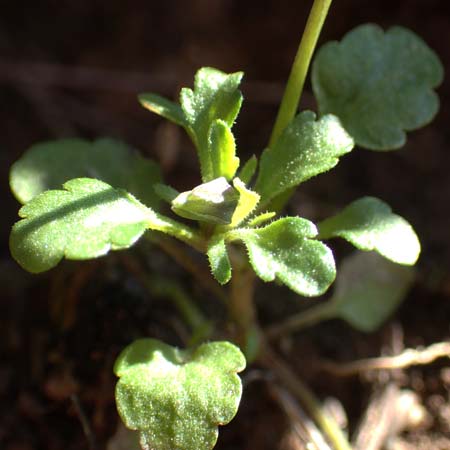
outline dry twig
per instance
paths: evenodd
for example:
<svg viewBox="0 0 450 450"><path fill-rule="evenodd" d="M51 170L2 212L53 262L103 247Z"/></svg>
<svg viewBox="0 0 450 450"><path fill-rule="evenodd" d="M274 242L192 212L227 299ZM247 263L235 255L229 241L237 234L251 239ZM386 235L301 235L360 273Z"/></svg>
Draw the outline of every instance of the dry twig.
<svg viewBox="0 0 450 450"><path fill-rule="evenodd" d="M364 372L374 370L388 370L401 369L416 365L425 365L430 363L439 358L446 357L450 357L450 342L440 342L421 349L407 349L398 355L363 359L344 364L340 364L330 361L322 361L319 366L321 370L325 370L335 375L342 376L352 376Z"/></svg>

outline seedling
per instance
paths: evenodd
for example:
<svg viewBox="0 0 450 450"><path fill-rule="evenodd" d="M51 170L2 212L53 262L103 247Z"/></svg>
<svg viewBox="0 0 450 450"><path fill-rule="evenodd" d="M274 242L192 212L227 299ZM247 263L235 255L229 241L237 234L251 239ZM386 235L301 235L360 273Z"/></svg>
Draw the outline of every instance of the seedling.
<svg viewBox="0 0 450 450"><path fill-rule="evenodd" d="M356 146L379 151L395 150L406 142L406 132L424 126L438 111L438 99L433 89L442 81L442 67L436 55L412 32L398 26L385 31L372 24L359 26L340 41L326 44L317 52L312 68L312 84L320 112L296 111L311 57L331 1L315 0L267 149L242 164L239 158L232 129L243 100L239 87L243 73L227 74L212 68L202 68L196 74L193 89L182 88L178 104L150 92L138 96L142 106L185 129L197 151L202 183L183 193L163 183L158 166L116 140L102 139L91 143L77 138L34 145L11 169L11 187L18 200L24 203L10 237L11 254L22 267L33 273L47 271L64 259L90 259L133 246L144 234L157 243L163 233L205 254L214 277L221 286L231 282L227 301L236 334L223 336L235 342L209 342L183 351L146 336L129 345L118 357L114 370L119 379L116 396L119 413L128 428L139 431L142 448L159 450L180 449L211 449L217 440L217 426L228 423L234 417L241 397L241 384L237 375L245 366L244 352L248 362L263 356L268 348L254 311L253 286L255 275L265 282L277 281L304 297L323 295L337 277L333 252L323 240L341 237L363 251L343 263L332 299L270 331L268 336L338 316L360 331L374 331L403 299L412 278L411 268L420 254L420 243L412 227L382 201L371 196L356 200L337 214L315 225L310 219L279 215L294 189L312 177L331 169ZM337 449L350 448L348 442L316 414ZM160 201L168 202L174 215L160 213ZM192 221L190 226L176 216Z"/></svg>

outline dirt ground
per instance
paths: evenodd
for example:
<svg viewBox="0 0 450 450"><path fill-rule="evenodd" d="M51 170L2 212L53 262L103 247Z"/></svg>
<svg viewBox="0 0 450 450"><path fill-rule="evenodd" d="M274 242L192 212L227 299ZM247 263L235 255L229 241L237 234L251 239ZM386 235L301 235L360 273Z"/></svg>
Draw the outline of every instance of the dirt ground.
<svg viewBox="0 0 450 450"><path fill-rule="evenodd" d="M149 296L129 262L135 262L179 283L205 311L217 316L217 302L164 254L144 244L127 253L121 252L90 262L65 262L47 274L33 276L24 272L9 258L8 231L17 218L18 205L8 190L8 168L33 142L69 136L85 137L110 136L125 140L162 164L166 182L184 190L198 184L199 179L193 147L176 129L140 107L135 95L146 90L175 98L181 86L191 85L194 72L201 66L212 66L228 72L243 70L245 103L235 128L242 159L261 152L267 142L287 74L312 1L252 0L79 1L1 2L0 27L0 159L2 206L0 272L0 450L85 450L118 449L118 438L114 438L119 422L114 403L113 362L120 349L139 336L153 336L174 344L182 344L187 331L168 299ZM276 348L298 376L345 422L351 435L363 424L372 424L374 437L382 420L375 413L392 418L394 396L415 394L413 405L402 408L417 415L393 435L386 450L450 450L450 369L448 357L404 369L358 372L346 377L325 369L324 360L336 362L339 366L365 358L398 354L406 348L419 348L450 341L450 178L450 84L446 79L438 90L442 110L430 126L409 134L406 147L398 152L377 153L357 149L332 172L309 181L293 198L290 210L315 220L363 195L379 196L413 224L421 239L423 249L414 286L395 316L378 332L367 336L336 320L283 339ZM231 424L220 430L218 450L306 449L295 426L309 422L283 400L283 392L273 388L268 370L255 365L243 375L245 388L240 410ZM375 22L385 28L401 24L417 32L438 54L450 74L450 3L444 0L334 0L321 40L339 39L349 30L360 23ZM260 320L265 326L314 302L301 299L282 287L262 286L257 290ZM308 84L301 108L316 108ZM370 405L376 417L368 422L363 420ZM343 244L336 245L338 258L349 249Z"/></svg>

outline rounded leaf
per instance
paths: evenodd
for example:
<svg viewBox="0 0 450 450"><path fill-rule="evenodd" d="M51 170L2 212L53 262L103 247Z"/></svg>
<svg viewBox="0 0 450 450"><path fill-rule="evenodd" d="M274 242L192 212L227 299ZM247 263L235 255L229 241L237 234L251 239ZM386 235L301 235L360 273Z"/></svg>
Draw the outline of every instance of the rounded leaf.
<svg viewBox="0 0 450 450"><path fill-rule="evenodd" d="M326 239L332 237L340 237L345 239L361 250L368 251L374 250L395 263L407 265L414 265L418 259L421 249L419 240L414 230L408 222L400 216L393 213L389 205L374 197L364 197L353 202L336 215L319 223L320 239Z"/></svg>
<svg viewBox="0 0 450 450"><path fill-rule="evenodd" d="M15 224L10 235L10 247L12 255L22 267L31 272L38 273L56 266L63 257L70 259L91 259L105 254L110 250L129 248L146 230L154 213L136 200L133 196L124 191L115 189L99 180L81 178L72 180L64 184L64 190L50 190L38 195L20 209L19 214L23 219Z"/></svg>
<svg viewBox="0 0 450 450"><path fill-rule="evenodd" d="M22 203L26 203L39 194L47 190L59 188L62 184L71 179L83 177L95 178L117 187L127 190L148 206L155 208L159 201L151 186L160 181L160 172L156 163L143 157L123 143L114 139L104 138L91 142L80 139L62 139L40 143L33 146L11 167L10 176L11 189L18 200Z"/></svg>
<svg viewBox="0 0 450 450"><path fill-rule="evenodd" d="M312 69L312 83L321 114L331 113L338 116L347 130L359 146L374 150L392 150L404 145L406 138L405 132L416 129L430 122L440 108L438 98L433 89L442 82L443 69L439 59L423 40L411 31L401 27L393 27L385 32L374 24L364 24L346 34L340 42L333 41L324 45L316 55Z"/></svg>
<svg viewBox="0 0 450 450"><path fill-rule="evenodd" d="M117 359L114 370L119 379L116 389L116 399L119 413L127 427L140 431L142 447L146 450L208 450L214 447L218 434L218 426L228 423L236 414L242 391L241 381L237 374L245 368L245 359L239 348L228 342L213 342L204 344L193 350L181 350L154 339L139 339L124 350Z"/></svg>
<svg viewBox="0 0 450 450"><path fill-rule="evenodd" d="M330 249L320 241L313 239L318 233L314 224L305 219L296 217L287 217L278 220L262 228L252 229L236 229L229 234L234 238L242 240L247 248L251 265L258 276L265 281L271 281L278 280L300 295L309 296L317 296L323 294L334 280L336 272L333 255Z"/></svg>

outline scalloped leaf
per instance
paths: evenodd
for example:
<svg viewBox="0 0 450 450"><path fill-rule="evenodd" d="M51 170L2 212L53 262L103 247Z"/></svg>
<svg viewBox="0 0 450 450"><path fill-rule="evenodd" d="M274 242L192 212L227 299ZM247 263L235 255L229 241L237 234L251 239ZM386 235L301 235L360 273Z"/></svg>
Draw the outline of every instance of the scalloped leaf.
<svg viewBox="0 0 450 450"><path fill-rule="evenodd" d="M231 129L242 103L242 95L238 88L244 73L240 72L230 74L226 74L216 69L206 67L201 69L195 75L194 90L183 88L180 94L180 103L188 124L188 131L197 148L203 182L212 181L216 176L213 166L213 160L224 160L221 156L217 157L215 153L223 151L221 146L212 146L210 128L219 118ZM232 155L225 166L232 165L234 160ZM228 149L226 154L231 154Z"/></svg>
<svg viewBox="0 0 450 450"><path fill-rule="evenodd" d="M218 425L228 424L236 414L242 393L242 385L237 373L245 369L245 359L239 348L228 342L213 342L204 344L193 350L181 350L154 339L139 339L123 350L116 361L114 370L119 379L116 389L116 400L119 413L127 427L140 432L142 446L144 450L211 450L217 441Z"/></svg>
<svg viewBox="0 0 450 450"><path fill-rule="evenodd" d="M413 268L392 263L373 252L357 252L344 260L338 272L333 295L329 302L334 305L334 316L342 319L358 330L366 332L372 332L379 328L393 313L404 299L414 279L415 272Z"/></svg>
<svg viewBox="0 0 450 450"><path fill-rule="evenodd" d="M329 170L337 164L339 157L351 151L353 147L353 141L341 125L337 117L330 115L325 116L316 121L314 112L304 111L296 116L283 132L272 148L265 149L260 160L260 169L254 189L261 195L261 205L265 205L272 199L312 177Z"/></svg>
<svg viewBox="0 0 450 450"><path fill-rule="evenodd" d="M84 177L97 178L109 184L125 189L149 207L156 209L158 204L158 199L151 186L160 181L161 177L158 165L152 161L141 156L135 151L122 142L114 139L104 138L92 142L75 138L44 142L33 146L17 161L12 165L10 173L10 183L13 193L21 203L26 203L39 194L47 190L59 188L63 183L71 179Z"/></svg>
<svg viewBox="0 0 450 450"><path fill-rule="evenodd" d="M147 109L159 115L176 124L185 127L189 124L188 123L186 117L182 109L178 104L171 101L163 97L153 93L143 93L138 95L138 99L142 106Z"/></svg>
<svg viewBox="0 0 450 450"><path fill-rule="evenodd" d="M254 229L238 229L230 232L229 237L233 240L238 239L243 241L248 251L250 262L255 272L262 280L267 282L277 280L284 284L297 293L304 296L315 296L323 294L334 280L336 273L333 255L330 249L323 243L314 239L317 235L317 230L314 224L305 219L296 217L287 217L278 220L262 228Z"/></svg>
<svg viewBox="0 0 450 450"><path fill-rule="evenodd" d="M212 238L208 245L207 252L208 259L210 264L211 271L214 277L219 283L223 285L229 282L232 276L232 269L228 254L226 247L225 240L223 236L219 235Z"/></svg>
<svg viewBox="0 0 450 450"><path fill-rule="evenodd" d="M312 69L312 84L321 114L336 114L357 144L368 149L377 150L392 150L404 146L406 139L405 132L419 128L430 122L439 109L439 100L434 90L443 80L443 67L436 54L428 47L424 41L410 30L400 27L393 27L385 32L378 26L371 24L364 24L346 34L340 42L333 41L326 44L317 52Z"/></svg>
<svg viewBox="0 0 450 450"><path fill-rule="evenodd" d="M398 264L415 265L421 250L419 240L414 230L408 222L400 216L393 213L389 205L374 197L364 197L353 202L336 215L325 220L318 224L321 239L327 239L331 237L340 237L345 239L361 250L368 251L374 250L386 258Z"/></svg>
<svg viewBox="0 0 450 450"><path fill-rule="evenodd" d="M63 186L64 190L50 190L38 195L20 209L19 214L23 219L15 224L10 235L10 247L12 255L20 265L30 272L37 273L48 270L57 265L62 258L73 259L90 259L106 254L110 250L116 250L128 248L135 243L148 227L152 219L153 211L142 204L126 191L115 189L103 182L96 179L80 178L66 182Z"/></svg>

